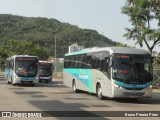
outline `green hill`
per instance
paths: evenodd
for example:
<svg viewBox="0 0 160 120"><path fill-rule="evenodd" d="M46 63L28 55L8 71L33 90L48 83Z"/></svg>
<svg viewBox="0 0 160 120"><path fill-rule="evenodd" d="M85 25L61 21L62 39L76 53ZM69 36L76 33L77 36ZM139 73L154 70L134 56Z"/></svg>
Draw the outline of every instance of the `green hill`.
<svg viewBox="0 0 160 120"><path fill-rule="evenodd" d="M78 43L78 45L85 46L85 48L99 46L97 47L112 46L122 46L122 44L120 43L115 42L104 36L103 36L96 31L87 29L82 29L77 26L72 25L67 23L63 23L55 19L50 18L52 19L37 17L38 18L30 17L25 17L12 15L6 14L0 14L0 39L1 45L5 44L10 40L29 41L33 44L38 44L44 48L44 49L50 56L54 56L55 36L57 37L57 56L59 57L63 57L66 52L68 52L68 47L72 44Z"/></svg>

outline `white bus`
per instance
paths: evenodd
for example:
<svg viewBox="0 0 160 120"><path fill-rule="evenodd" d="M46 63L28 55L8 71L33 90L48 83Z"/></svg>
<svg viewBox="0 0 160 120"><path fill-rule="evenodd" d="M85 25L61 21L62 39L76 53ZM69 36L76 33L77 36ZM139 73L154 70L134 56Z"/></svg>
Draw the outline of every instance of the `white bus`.
<svg viewBox="0 0 160 120"><path fill-rule="evenodd" d="M146 97L148 98L152 96L152 82L153 80L151 55L145 50L132 48L118 47L107 47L103 48L91 48L82 50L82 51L65 54L64 62L63 79L64 85L68 86L73 88L74 92L77 92L79 90L87 91L92 93L96 93L99 99L103 99L103 96L113 98L134 98L136 99L140 97Z"/></svg>
<svg viewBox="0 0 160 120"><path fill-rule="evenodd" d="M15 55L7 59L6 64L6 74L7 82L12 84L15 85L21 83L32 83L30 84L37 85L39 82L39 71L38 73L39 66L39 62L38 62L39 60L37 56L21 55Z"/></svg>

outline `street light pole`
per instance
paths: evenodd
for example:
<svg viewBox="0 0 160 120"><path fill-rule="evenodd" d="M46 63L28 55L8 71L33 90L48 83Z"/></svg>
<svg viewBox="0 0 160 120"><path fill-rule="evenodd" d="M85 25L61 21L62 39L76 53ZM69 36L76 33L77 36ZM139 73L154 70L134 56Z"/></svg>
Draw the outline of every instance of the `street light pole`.
<svg viewBox="0 0 160 120"><path fill-rule="evenodd" d="M55 38L55 62L56 60L56 36Z"/></svg>
<svg viewBox="0 0 160 120"><path fill-rule="evenodd" d="M55 62L54 66L55 72L56 70L56 45L57 37L55 35L55 57L54 64Z"/></svg>

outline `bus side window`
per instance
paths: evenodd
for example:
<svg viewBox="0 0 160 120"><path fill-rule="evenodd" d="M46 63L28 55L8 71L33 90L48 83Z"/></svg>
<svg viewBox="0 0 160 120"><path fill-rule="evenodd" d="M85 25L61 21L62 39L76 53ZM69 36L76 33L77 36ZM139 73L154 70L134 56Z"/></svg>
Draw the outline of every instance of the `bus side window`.
<svg viewBox="0 0 160 120"><path fill-rule="evenodd" d="M64 60L64 68L68 68L67 64L68 62L68 57L65 57ZM53 68L54 70L54 67Z"/></svg>
<svg viewBox="0 0 160 120"><path fill-rule="evenodd" d="M74 68L78 68L78 56L75 56L74 59Z"/></svg>
<svg viewBox="0 0 160 120"><path fill-rule="evenodd" d="M92 69L95 69L96 67L96 60L95 56L92 56Z"/></svg>
<svg viewBox="0 0 160 120"><path fill-rule="evenodd" d="M86 68L89 68L90 70L91 66L91 60L92 56L88 55L87 57L86 64Z"/></svg>
<svg viewBox="0 0 160 120"><path fill-rule="evenodd" d="M101 56L100 52L97 52L96 55L96 69L101 70Z"/></svg>
<svg viewBox="0 0 160 120"><path fill-rule="evenodd" d="M108 58L107 57L102 60L101 61L101 65L102 71L107 72L108 70Z"/></svg>
<svg viewBox="0 0 160 120"><path fill-rule="evenodd" d="M83 61L83 55L79 55L79 68L83 68L83 63L82 65Z"/></svg>
<svg viewBox="0 0 160 120"><path fill-rule="evenodd" d="M11 67L12 71L14 67L14 62L12 60L11 62Z"/></svg>
<svg viewBox="0 0 160 120"><path fill-rule="evenodd" d="M74 68L74 63L75 65L74 60L74 56L70 56L70 68Z"/></svg>
<svg viewBox="0 0 160 120"><path fill-rule="evenodd" d="M70 57L68 57L67 62L67 68L71 68L71 62Z"/></svg>
<svg viewBox="0 0 160 120"><path fill-rule="evenodd" d="M72 63L72 68L76 68L77 66L76 61L77 63L76 59L77 61L77 56L73 56Z"/></svg>
<svg viewBox="0 0 160 120"><path fill-rule="evenodd" d="M73 64L73 59L71 55L69 58L69 68L72 68Z"/></svg>
<svg viewBox="0 0 160 120"><path fill-rule="evenodd" d="M83 54L82 61L82 68L86 68L86 57L87 59L86 53L84 56Z"/></svg>
<svg viewBox="0 0 160 120"><path fill-rule="evenodd" d="M81 68L81 64L80 60L81 56L79 54L77 57L77 68Z"/></svg>

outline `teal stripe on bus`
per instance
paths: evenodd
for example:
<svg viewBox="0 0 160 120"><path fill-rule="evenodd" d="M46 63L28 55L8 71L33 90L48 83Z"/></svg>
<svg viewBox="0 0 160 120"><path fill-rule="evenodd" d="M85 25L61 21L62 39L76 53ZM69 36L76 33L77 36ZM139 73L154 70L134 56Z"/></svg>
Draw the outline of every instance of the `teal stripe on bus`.
<svg viewBox="0 0 160 120"><path fill-rule="evenodd" d="M132 89L136 88L135 89L140 88L143 89L141 88L145 88L151 85L152 83L152 81L148 82L144 84L127 84L119 81L115 81L114 83L124 88L129 89L134 88Z"/></svg>
<svg viewBox="0 0 160 120"><path fill-rule="evenodd" d="M36 77L21 77L22 82L23 80L32 81L36 79Z"/></svg>
<svg viewBox="0 0 160 120"><path fill-rule="evenodd" d="M64 72L66 72L72 75L78 79L76 80L80 80L87 88L90 88L88 89L92 92L96 91L94 89L94 83L92 79L92 70L90 69L66 69L65 67Z"/></svg>

